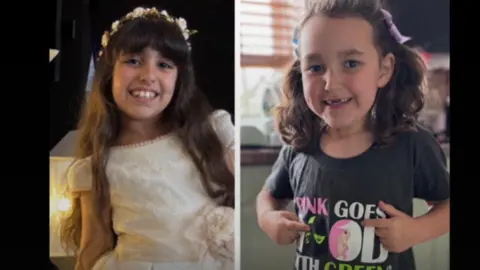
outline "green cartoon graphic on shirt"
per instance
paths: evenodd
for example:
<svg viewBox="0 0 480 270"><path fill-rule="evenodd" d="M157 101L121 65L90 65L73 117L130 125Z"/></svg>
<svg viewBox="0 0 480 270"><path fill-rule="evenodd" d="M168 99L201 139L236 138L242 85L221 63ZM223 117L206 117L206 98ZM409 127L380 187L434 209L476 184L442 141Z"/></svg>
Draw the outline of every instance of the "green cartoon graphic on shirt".
<svg viewBox="0 0 480 270"><path fill-rule="evenodd" d="M325 239L325 236L323 236L315 232L312 233L311 231L306 233L305 234L305 243L308 244L310 243L310 239L312 236L313 234L313 238L316 244L321 245ZM312 225L316 224L315 223L316 216L311 216L313 217L310 217L307 223L310 227L314 227Z"/></svg>

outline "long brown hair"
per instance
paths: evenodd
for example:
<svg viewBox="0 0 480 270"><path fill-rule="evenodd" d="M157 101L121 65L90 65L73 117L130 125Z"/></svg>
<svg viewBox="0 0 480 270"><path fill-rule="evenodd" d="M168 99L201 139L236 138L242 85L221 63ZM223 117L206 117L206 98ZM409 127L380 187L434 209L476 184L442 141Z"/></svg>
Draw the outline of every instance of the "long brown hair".
<svg viewBox="0 0 480 270"><path fill-rule="evenodd" d="M391 52L395 57L394 72L390 81L386 86L378 90L374 104L368 115L368 125L374 136L376 145L384 145L390 143L397 133L406 130L416 130L416 121L418 114L424 106L425 70L425 64L420 54L406 45L398 43L390 33L381 10L383 3L379 0L319 0L311 2L305 16L300 25L301 28L309 18L319 15L331 17L355 17L364 19L372 25L374 34L374 43L378 49L381 58ZM314 114L307 106L303 92L302 78L299 59L291 64L286 75L283 86L283 92L284 98L281 105L276 108L276 125L284 141L298 151L308 151L317 147L317 143L325 127L326 123Z"/></svg>
<svg viewBox="0 0 480 270"><path fill-rule="evenodd" d="M137 53L149 47L159 51L164 56L173 61L178 68L178 75L175 87L175 92L170 103L162 113L160 125L171 127L181 141L185 151L188 152L201 175L202 183L208 195L221 205L234 207L234 177L225 161L226 151L214 130L209 119L212 109L201 91L196 87L189 45L185 39L179 27L174 23L168 21L164 18L153 16L148 16L134 19L124 19L122 25L110 39L107 46L98 61L92 86L92 92L84 106L78 129L79 137L77 145L77 159L91 157L93 212L93 218L101 225L103 230L110 238L105 240L109 242L110 249L114 247L116 240L116 236L113 231L111 221L111 206L106 168L109 154L109 148L115 144L120 134L120 112L113 99L112 90L112 80L113 68L120 53ZM71 213L62 225L61 238L67 248L77 251L80 245L81 233L81 213L78 197L73 203Z"/></svg>

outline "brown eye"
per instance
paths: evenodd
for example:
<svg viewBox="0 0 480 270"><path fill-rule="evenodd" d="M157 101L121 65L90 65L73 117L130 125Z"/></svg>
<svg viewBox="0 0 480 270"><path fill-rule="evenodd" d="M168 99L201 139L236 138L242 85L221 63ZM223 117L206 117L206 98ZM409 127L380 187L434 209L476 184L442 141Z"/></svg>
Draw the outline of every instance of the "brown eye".
<svg viewBox="0 0 480 270"><path fill-rule="evenodd" d="M158 66L163 69L172 69L173 67L173 66L165 62L160 62Z"/></svg>
<svg viewBox="0 0 480 270"><path fill-rule="evenodd" d="M136 59L132 58L125 60L124 63L134 65L139 65L140 63L140 61Z"/></svg>

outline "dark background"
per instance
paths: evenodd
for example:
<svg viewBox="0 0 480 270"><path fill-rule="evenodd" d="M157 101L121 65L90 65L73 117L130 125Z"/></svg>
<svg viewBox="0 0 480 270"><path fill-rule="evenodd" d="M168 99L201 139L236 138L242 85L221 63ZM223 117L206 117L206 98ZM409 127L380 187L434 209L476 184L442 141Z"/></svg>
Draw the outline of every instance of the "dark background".
<svg viewBox="0 0 480 270"><path fill-rule="evenodd" d="M402 34L412 37L413 44L420 46L426 51L433 53L450 53L450 0L391 0L387 2L387 7L391 12L394 22Z"/></svg>
<svg viewBox="0 0 480 270"><path fill-rule="evenodd" d="M196 73L197 83L214 107L228 110L234 117L234 0L204 0L200 1L184 0L152 1L120 0L115 1L99 0L56 0L61 3L60 21L51 20L51 48L59 48L60 52L56 59L49 65L52 83L50 87L50 150L69 132L75 129L78 120L78 116L85 94L85 90L91 53L98 50L103 32L110 29L111 23L132 10L138 6L156 6L159 10L166 9L168 13L176 17L182 17L187 20L189 28L198 30L198 33L191 37L193 59ZM54 25L59 27L61 35L55 34ZM60 36L61 45L55 43L55 38ZM54 73L60 74L56 79Z"/></svg>

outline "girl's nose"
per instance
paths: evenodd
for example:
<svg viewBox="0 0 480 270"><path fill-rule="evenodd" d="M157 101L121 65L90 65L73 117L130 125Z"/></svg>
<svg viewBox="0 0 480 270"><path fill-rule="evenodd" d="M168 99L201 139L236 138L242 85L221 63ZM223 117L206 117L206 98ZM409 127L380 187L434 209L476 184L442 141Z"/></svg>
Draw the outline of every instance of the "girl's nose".
<svg viewBox="0 0 480 270"><path fill-rule="evenodd" d="M145 65L144 65L141 71L140 78L142 81L150 83L155 81L155 77L156 67L150 67L152 66L147 64Z"/></svg>
<svg viewBox="0 0 480 270"><path fill-rule="evenodd" d="M323 77L325 82L325 90L327 91L331 91L335 89L337 87L338 83L338 77L331 69L326 72L325 73Z"/></svg>

